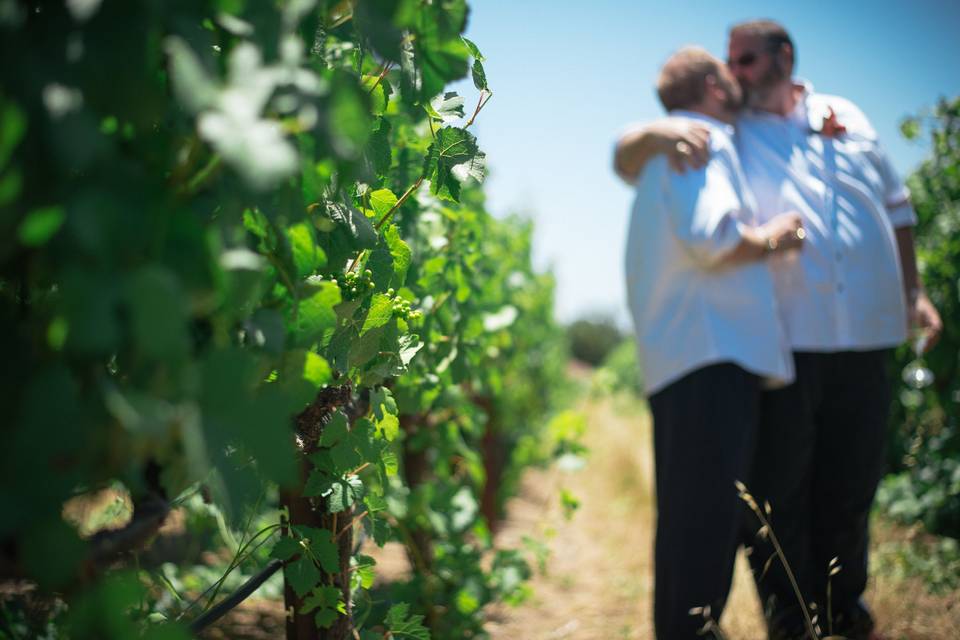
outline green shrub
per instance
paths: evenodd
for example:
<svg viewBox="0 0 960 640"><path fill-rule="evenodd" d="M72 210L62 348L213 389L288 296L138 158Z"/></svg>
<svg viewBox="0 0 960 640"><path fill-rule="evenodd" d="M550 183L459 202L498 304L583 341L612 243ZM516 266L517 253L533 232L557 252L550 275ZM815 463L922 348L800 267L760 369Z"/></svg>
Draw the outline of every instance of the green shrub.
<svg viewBox="0 0 960 640"><path fill-rule="evenodd" d="M585 318L574 321L567 330L571 354L577 359L585 363L598 367L624 337L612 319L601 317L597 318Z"/></svg>
<svg viewBox="0 0 960 640"><path fill-rule="evenodd" d="M925 356L925 362L935 375L935 382L924 390L915 390L900 382L895 389L890 427L890 465L897 475L886 480L879 495L880 505L904 522L920 520L933 532L960 537L960 432L960 381L958 355L960 351L960 298L957 291L960 274L960 98L941 100L931 113L906 120L901 128L905 136L914 139L923 131L929 131L932 142L931 156L907 179L919 220L915 230L918 262L925 288L940 314L945 326L939 345ZM896 376L915 357L908 344L896 350L892 364Z"/></svg>
<svg viewBox="0 0 960 640"><path fill-rule="evenodd" d="M640 396L643 390L641 369L638 361L635 338L631 337L621 341L607 356L594 376L593 385L594 391L602 393L625 393Z"/></svg>

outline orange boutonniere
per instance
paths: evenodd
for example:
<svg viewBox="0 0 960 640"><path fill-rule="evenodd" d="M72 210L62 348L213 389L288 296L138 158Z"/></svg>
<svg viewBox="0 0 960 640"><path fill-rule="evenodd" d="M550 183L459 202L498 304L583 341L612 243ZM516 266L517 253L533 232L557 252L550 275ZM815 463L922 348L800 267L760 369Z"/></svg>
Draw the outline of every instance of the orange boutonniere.
<svg viewBox="0 0 960 640"><path fill-rule="evenodd" d="M847 130L845 126L839 123L836 114L832 108L828 108L828 114L824 116L821 126L818 133L826 137L833 138L837 138L845 134Z"/></svg>

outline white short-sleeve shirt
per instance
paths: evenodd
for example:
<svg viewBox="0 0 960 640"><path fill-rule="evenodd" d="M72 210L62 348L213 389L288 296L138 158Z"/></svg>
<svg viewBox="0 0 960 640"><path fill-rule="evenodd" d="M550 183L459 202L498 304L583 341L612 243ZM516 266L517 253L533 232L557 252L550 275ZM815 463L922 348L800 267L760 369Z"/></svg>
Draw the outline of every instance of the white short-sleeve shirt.
<svg viewBox="0 0 960 640"><path fill-rule="evenodd" d="M719 264L723 257L740 243L742 226L756 224L756 211L732 142L732 127L697 113L675 111L670 115L703 121L711 128L711 157L705 168L679 174L671 170L662 156L649 161L636 183L636 195L631 214L625 256L627 296L636 329L638 353L644 369L646 394L652 394L697 368L720 362L730 361L773 382L782 384L793 378L792 361L780 321L771 273L764 262L730 267Z"/></svg>
<svg viewBox="0 0 960 640"><path fill-rule="evenodd" d="M813 93L807 84L794 112L785 117L761 111L747 111L737 120L735 141L746 177L755 196L761 223L785 211L796 211L802 215L808 238L799 254L773 257L771 264L788 338L793 350L823 352L882 348L897 345L907 337L906 309L894 227L916 224L916 217L909 203L909 194L877 140L877 135L860 109L844 98ZM836 138L819 133L824 117L832 108L846 132Z"/></svg>

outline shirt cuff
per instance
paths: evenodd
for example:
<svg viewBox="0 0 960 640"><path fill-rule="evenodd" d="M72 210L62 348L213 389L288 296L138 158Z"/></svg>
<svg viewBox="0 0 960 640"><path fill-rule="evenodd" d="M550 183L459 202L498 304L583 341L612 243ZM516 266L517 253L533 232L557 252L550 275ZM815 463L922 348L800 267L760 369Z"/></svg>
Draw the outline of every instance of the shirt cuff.
<svg viewBox="0 0 960 640"><path fill-rule="evenodd" d="M917 225L918 219L913 207L909 200L905 200L892 207L887 207L887 214L891 223L894 228L913 226Z"/></svg>
<svg viewBox="0 0 960 640"><path fill-rule="evenodd" d="M748 225L738 220L733 220L731 215L731 221L735 223L730 225L715 240L712 253L712 260L716 262L721 260L738 247L744 236L744 230Z"/></svg>

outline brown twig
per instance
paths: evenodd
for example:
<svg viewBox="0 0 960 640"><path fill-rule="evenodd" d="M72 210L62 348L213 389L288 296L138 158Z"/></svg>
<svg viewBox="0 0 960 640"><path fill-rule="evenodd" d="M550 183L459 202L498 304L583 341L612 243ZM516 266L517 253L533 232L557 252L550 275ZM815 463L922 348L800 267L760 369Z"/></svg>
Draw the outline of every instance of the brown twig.
<svg viewBox="0 0 960 640"><path fill-rule="evenodd" d="M418 189L424 180L424 176L422 174L407 190L398 200L396 204L387 212L375 226L375 230L379 232L380 230L392 216L397 209L401 206L412 193Z"/></svg>
<svg viewBox="0 0 960 640"><path fill-rule="evenodd" d="M351 521L338 532L335 535L335 540L339 540L342 535L365 517L370 512L364 511L351 519Z"/></svg>
<svg viewBox="0 0 960 640"><path fill-rule="evenodd" d="M375 89L381 82L390 70L393 64L393 61L387 61L384 65L382 69L375 82L368 91L368 94L372 94Z"/></svg>
<svg viewBox="0 0 960 640"><path fill-rule="evenodd" d="M465 129L472 125L482 109L492 97L493 93L486 90L481 90L477 106L474 112L463 128Z"/></svg>
<svg viewBox="0 0 960 640"><path fill-rule="evenodd" d="M420 187L424 179L422 174L404 193L391 208L375 225L375 231L379 233L381 229L389 220L398 208L403 205L407 198ZM354 271L365 252L365 249L357 254L348 267L347 271Z"/></svg>
<svg viewBox="0 0 960 640"><path fill-rule="evenodd" d="M351 476L359 474L363 469L367 468L370 464L369 462L366 462L361 465L352 471L347 474L347 475Z"/></svg>

